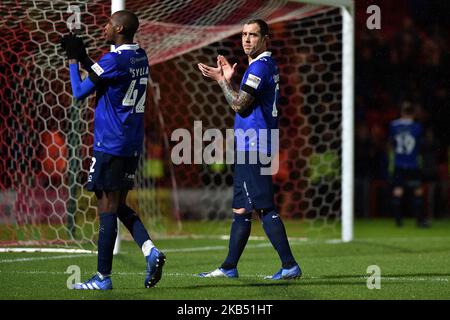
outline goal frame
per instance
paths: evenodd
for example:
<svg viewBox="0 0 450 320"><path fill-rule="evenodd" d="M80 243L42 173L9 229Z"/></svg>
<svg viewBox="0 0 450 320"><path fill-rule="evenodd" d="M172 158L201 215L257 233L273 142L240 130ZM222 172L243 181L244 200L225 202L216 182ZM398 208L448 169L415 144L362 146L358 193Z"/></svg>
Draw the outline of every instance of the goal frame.
<svg viewBox="0 0 450 320"><path fill-rule="evenodd" d="M340 8L342 19L342 107L341 139L342 141L341 162L341 242L351 242L354 238L353 226L354 222L354 116L354 53L355 47L354 43L355 33L354 23L355 9L355 5L354 0L292 0L290 1L306 4L331 6L329 7ZM73 249L51 248L46 249L34 248L15 248L11 250L3 248L0 252L55 252L78 253L95 253L95 251ZM115 12L126 8L126 0L111 0L111 15ZM120 253L120 246L121 242L119 232L115 242L114 254Z"/></svg>
<svg viewBox="0 0 450 320"><path fill-rule="evenodd" d="M354 221L354 84L355 26L355 4L354 0L294 0L292 1L317 5L325 5L340 8L342 17L342 148L341 159L342 163L341 184L342 195L341 206L341 240L344 242L351 242L354 238L354 233L353 229Z"/></svg>
<svg viewBox="0 0 450 320"><path fill-rule="evenodd" d="M342 197L341 204L341 238L342 242L351 242L354 237L353 224L354 226L354 48L355 30L354 26L355 6L354 0L294 0L292 1L303 3L317 5L324 5L340 8L342 17L342 121L342 148L341 159L342 163L341 182ZM111 14L126 7L125 0L111 0ZM120 235L118 234L115 245L114 254L120 253Z"/></svg>

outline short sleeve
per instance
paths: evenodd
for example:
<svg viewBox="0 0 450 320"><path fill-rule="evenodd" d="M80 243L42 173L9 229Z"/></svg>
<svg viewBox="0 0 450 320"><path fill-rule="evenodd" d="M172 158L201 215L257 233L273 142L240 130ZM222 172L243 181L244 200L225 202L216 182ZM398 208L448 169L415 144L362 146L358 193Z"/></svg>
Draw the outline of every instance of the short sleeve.
<svg viewBox="0 0 450 320"><path fill-rule="evenodd" d="M264 63L259 61L255 61L250 65L244 78L242 82L241 90L242 90L254 96L260 92L262 88L266 85L267 80L268 66Z"/></svg>
<svg viewBox="0 0 450 320"><path fill-rule="evenodd" d="M106 53L98 62L92 65L90 70L89 77L93 83L97 83L103 79L111 79L116 77L119 73L118 66L115 57L110 53Z"/></svg>

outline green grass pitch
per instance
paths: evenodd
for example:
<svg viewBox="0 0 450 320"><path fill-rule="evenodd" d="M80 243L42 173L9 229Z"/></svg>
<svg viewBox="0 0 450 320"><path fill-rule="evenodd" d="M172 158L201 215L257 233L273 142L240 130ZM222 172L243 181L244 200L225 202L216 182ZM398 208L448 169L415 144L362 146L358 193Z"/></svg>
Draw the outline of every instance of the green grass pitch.
<svg viewBox="0 0 450 320"><path fill-rule="evenodd" d="M145 265L141 250L132 241L123 241L122 253L114 257L113 270L113 290L106 292L80 291L68 290L66 285L69 275L65 272L70 265L80 266L82 281L93 275L96 265L96 256L87 254L0 253L0 299L55 299L60 300L109 299L202 300L265 300L356 299L450 299L450 220L434 221L431 229L417 229L413 220L408 220L402 229L396 228L392 220L356 220L355 225L355 241L348 244L330 240L326 237L304 239L305 234L300 221L285 221L288 234L291 238L291 247L304 272L300 280L274 282L263 280L263 276L273 274L280 266L278 256L267 240L258 221L253 223L252 236L238 266L240 279L209 279L194 277L197 273L214 269L222 262L227 252L227 240L217 236L228 233L229 222L211 224L200 222L186 225L186 229L198 233L213 232L207 237L154 238L155 243L166 253L167 259L162 279L154 288L147 289L143 287ZM367 284L370 275L366 269L372 265L377 265L381 271L380 289L368 289Z"/></svg>

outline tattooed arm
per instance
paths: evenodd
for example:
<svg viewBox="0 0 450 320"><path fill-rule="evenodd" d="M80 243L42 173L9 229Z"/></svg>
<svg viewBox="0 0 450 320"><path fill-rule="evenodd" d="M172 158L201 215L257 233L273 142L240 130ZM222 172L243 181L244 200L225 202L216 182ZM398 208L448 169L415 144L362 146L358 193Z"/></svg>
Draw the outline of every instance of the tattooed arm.
<svg viewBox="0 0 450 320"><path fill-rule="evenodd" d="M223 92L228 103L233 110L238 113L242 113L246 111L250 107L254 100L254 97L246 92L241 90L238 92L234 91L230 83L225 80L219 80L218 82Z"/></svg>
<svg viewBox="0 0 450 320"><path fill-rule="evenodd" d="M231 108L236 112L241 113L246 111L250 107L254 100L253 96L241 90L237 92L232 88L230 79L234 72L236 65L236 63L233 67L224 65L223 60L219 59L218 58L217 67L211 67L201 63L198 64L198 66L203 75L207 77L217 81L221 87L227 101ZM224 75L224 67L227 71Z"/></svg>

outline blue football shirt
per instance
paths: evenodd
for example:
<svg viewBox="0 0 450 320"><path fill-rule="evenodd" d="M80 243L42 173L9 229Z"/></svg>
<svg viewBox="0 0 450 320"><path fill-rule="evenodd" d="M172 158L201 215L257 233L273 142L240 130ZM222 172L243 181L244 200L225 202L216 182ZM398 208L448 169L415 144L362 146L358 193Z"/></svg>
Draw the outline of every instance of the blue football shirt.
<svg viewBox="0 0 450 320"><path fill-rule="evenodd" d="M266 51L262 53L251 62L245 73L241 82L240 89L252 95L255 99L251 107L242 113L236 113L234 130L235 128L236 147L237 151L258 151L266 154L270 152L272 144L271 133L271 129L278 129L278 117L277 102L279 95L279 70L275 61L271 56L271 52Z"/></svg>
<svg viewBox="0 0 450 320"><path fill-rule="evenodd" d="M420 145L423 129L420 123L407 119L398 119L391 122L389 130L389 135L394 148L394 163L396 168L409 169L419 169L419 157L418 159Z"/></svg>
<svg viewBox="0 0 450 320"><path fill-rule="evenodd" d="M142 150L144 131L144 114L147 82L149 74L149 65L146 53L136 44L124 44L105 54L98 62L91 66L92 70L89 77L96 87L96 97L97 101L94 119L94 150L118 156L138 156Z"/></svg>

